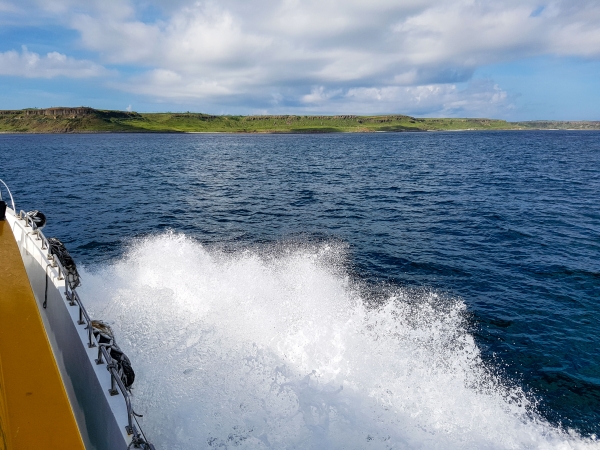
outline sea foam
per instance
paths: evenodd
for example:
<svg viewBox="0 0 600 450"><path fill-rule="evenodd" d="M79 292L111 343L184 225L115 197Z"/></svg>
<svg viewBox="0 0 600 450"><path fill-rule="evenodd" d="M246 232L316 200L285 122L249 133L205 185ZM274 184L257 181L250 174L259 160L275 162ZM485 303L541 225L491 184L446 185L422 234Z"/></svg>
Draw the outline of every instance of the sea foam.
<svg viewBox="0 0 600 450"><path fill-rule="evenodd" d="M83 270L83 286L79 289L93 317L109 321L116 331L119 344L131 359L137 373L133 399L148 437L161 449L233 448L248 449L554 449L597 448L598 442L552 427L536 414L534 402L517 387L509 387L483 362L474 339L467 331L464 302L424 290L417 292L400 288L385 288L357 283L347 270L345 248L335 243L312 246L293 244L231 252L209 249L186 236L169 233L133 242L122 259L98 268Z"/></svg>

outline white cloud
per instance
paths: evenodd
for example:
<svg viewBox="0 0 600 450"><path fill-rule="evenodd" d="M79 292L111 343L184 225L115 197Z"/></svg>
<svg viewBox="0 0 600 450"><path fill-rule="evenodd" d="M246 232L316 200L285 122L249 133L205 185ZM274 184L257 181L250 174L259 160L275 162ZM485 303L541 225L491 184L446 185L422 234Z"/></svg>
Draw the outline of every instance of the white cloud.
<svg viewBox="0 0 600 450"><path fill-rule="evenodd" d="M90 61L73 59L63 54L56 52L52 52L48 53L44 56L28 51L26 47L22 47L21 53L14 51L8 51L0 54L0 75L19 76L29 78L52 78L60 76L72 78L87 78L105 75L109 72L101 66Z"/></svg>
<svg viewBox="0 0 600 450"><path fill-rule="evenodd" d="M339 90L329 91L322 87L312 89L311 93L303 97L304 103L310 103L311 111L326 113L336 112L345 113L374 114L384 114L400 111L422 116L454 116L458 115L476 117L503 116L514 108L513 101L508 94L490 80L478 80L470 83L462 89L453 84L436 84L416 86L401 86L363 87L351 88L343 92Z"/></svg>
<svg viewBox="0 0 600 450"><path fill-rule="evenodd" d="M131 77L126 82L114 82L110 84L113 87L125 91L157 98L177 101L182 99L185 100L190 100L224 97L234 95L235 83L228 79L220 80L198 76L185 76L173 71L161 69L157 69L146 72L143 75Z"/></svg>
<svg viewBox="0 0 600 450"><path fill-rule="evenodd" d="M542 55L553 55L600 59L600 3L587 0L348 0L256 0L249 2L234 0L90 0L86 2L75 0L30 0L42 14L52 16L79 33L81 46L97 55L102 63L134 68L137 74L112 85L120 89L155 99L193 103L199 101L226 104L252 102L252 108L297 108L316 107L337 101L339 105L364 105L364 109L381 107L385 99L397 95L416 106L435 101L440 111L458 110L469 103L475 113L484 101L495 107L498 93L488 86L485 94L458 90L455 84L469 81L477 67ZM76 63L93 73L102 66L84 61ZM14 58L9 51L3 58Z"/></svg>
<svg viewBox="0 0 600 450"><path fill-rule="evenodd" d="M414 65L444 64L471 65L527 55L548 53L590 56L600 56L600 42L596 34L600 27L600 3L581 1L550 1L536 17L531 14L540 7L539 0L519 0L491 1L456 0L441 2L429 0L398 1L378 0L365 1L295 0L241 2L233 0L223 0L219 2L205 1L179 2L177 8L170 8L164 18L148 22L138 19L135 12L142 7L126 2L91 2L86 11L71 15L70 25L80 32L84 45L90 49L103 52L109 60L124 63L140 61L150 65L164 64L175 70L207 62L231 63L234 58L242 58L241 63L249 64L253 55L270 65L276 62L311 59L318 62L319 69L327 73L326 67L337 67L336 74L341 79L346 79L350 68L369 77L372 71L363 69L368 66L379 72L389 66ZM51 2L53 8L73 9L70 1Z"/></svg>
<svg viewBox="0 0 600 450"><path fill-rule="evenodd" d="M424 10L419 14L400 21L392 27L398 43L404 52L407 60L413 65L453 65L457 67L472 67L532 56L547 55L579 56L600 58L600 3L552 1L540 11L538 1L507 1L497 2L487 1L455 0Z"/></svg>
<svg viewBox="0 0 600 450"><path fill-rule="evenodd" d="M316 105L325 103L342 92L340 89L331 91L326 91L323 86L319 86L312 89L310 94L303 95L301 99L303 103Z"/></svg>

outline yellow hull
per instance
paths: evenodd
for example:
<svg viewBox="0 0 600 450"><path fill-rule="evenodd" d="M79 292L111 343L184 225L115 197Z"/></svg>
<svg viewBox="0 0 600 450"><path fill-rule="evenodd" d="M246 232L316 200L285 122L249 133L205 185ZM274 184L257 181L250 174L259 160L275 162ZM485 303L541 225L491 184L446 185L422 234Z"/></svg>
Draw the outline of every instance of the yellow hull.
<svg viewBox="0 0 600 450"><path fill-rule="evenodd" d="M0 450L39 449L85 449L84 444L41 318L25 268L9 222L0 220Z"/></svg>

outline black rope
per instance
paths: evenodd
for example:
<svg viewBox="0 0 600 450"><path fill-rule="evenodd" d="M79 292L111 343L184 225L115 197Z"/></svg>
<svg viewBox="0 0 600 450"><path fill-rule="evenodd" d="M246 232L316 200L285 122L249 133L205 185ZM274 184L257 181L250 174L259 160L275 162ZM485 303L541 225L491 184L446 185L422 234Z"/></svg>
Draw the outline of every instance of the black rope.
<svg viewBox="0 0 600 450"><path fill-rule="evenodd" d="M52 266L49 263L46 268L46 272L45 287L45 295L43 304L43 308L46 309L47 305L48 284L48 279L49 279L47 271L48 267Z"/></svg>
<svg viewBox="0 0 600 450"><path fill-rule="evenodd" d="M44 227L46 223L46 217L42 212L37 210L32 210L34 211L30 211L26 214L36 226L36 228L40 229Z"/></svg>
<svg viewBox="0 0 600 450"><path fill-rule="evenodd" d="M155 449L154 445L148 442L143 438L140 436L134 436L131 441L127 448L129 450L132 448L140 448L144 450L155 450Z"/></svg>
<svg viewBox="0 0 600 450"><path fill-rule="evenodd" d="M131 362L124 352L120 348L117 343L112 330L109 325L101 321L96 320L92 322L93 332L99 344L105 344L111 359L107 366L107 369L115 368L125 388L129 391L135 380L135 374Z"/></svg>
<svg viewBox="0 0 600 450"><path fill-rule="evenodd" d="M80 278L74 261L64 245L58 238L49 238L48 240L49 252L57 257L65 271L67 282L69 286L72 290L81 285Z"/></svg>

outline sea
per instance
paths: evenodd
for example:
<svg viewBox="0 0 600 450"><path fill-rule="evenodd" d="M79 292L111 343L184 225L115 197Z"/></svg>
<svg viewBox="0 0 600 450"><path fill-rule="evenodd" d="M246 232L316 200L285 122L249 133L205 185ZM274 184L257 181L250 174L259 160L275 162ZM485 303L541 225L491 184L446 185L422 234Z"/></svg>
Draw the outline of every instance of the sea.
<svg viewBox="0 0 600 450"><path fill-rule="evenodd" d="M46 236L61 238L74 258L82 275L81 297L93 317L111 323L136 372L132 401L148 438L161 449L600 449L600 131L468 131L460 132L312 134L104 134L0 135L0 177L10 186L18 210L41 210L47 217Z"/></svg>

